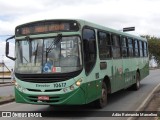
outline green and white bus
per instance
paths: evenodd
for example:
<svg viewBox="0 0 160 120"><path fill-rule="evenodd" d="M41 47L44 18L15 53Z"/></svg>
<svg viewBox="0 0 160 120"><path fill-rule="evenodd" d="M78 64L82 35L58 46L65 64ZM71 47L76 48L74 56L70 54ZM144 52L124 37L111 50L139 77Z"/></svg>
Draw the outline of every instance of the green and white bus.
<svg viewBox="0 0 160 120"><path fill-rule="evenodd" d="M14 82L15 86L15 102L20 103L38 104L42 105L46 104L51 105L80 105L95 102L97 107L102 108L107 104L107 95L123 89L131 87L136 90L138 90L140 86L140 81L149 74L148 47L147 40L144 38L122 32L105 27L82 20L57 19L53 20L49 20L37 21L20 25L15 28L15 35L6 40L6 56L15 61L15 65L14 69L15 73L15 78ZM15 57L9 56L9 40L15 39Z"/></svg>

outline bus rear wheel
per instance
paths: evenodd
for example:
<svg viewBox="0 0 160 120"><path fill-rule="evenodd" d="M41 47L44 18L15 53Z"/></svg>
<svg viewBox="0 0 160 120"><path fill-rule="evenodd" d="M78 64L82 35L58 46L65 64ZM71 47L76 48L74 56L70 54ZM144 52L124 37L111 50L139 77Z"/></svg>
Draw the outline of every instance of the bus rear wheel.
<svg viewBox="0 0 160 120"><path fill-rule="evenodd" d="M140 75L138 71L136 74L136 83L132 86L133 88L133 90L138 90L140 87Z"/></svg>
<svg viewBox="0 0 160 120"><path fill-rule="evenodd" d="M106 106L107 104L107 87L104 81L103 80L102 84L101 97L102 98L100 98L96 101L95 101L97 109L98 108L102 108Z"/></svg>

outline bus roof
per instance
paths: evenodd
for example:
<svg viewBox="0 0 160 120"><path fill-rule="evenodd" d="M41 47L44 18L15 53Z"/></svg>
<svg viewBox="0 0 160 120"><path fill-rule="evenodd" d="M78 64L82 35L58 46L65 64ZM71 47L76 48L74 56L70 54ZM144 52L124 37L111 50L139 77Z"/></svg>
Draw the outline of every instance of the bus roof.
<svg viewBox="0 0 160 120"><path fill-rule="evenodd" d="M110 28L97 24L83 20L79 19L76 20L80 23L83 23L84 26L88 26L96 28L100 30L109 32L117 34L124 36L133 38L138 39L145 41L147 41L147 39L139 36L134 35L127 33L117 30Z"/></svg>
<svg viewBox="0 0 160 120"><path fill-rule="evenodd" d="M34 23L42 22L55 21L59 21L57 20L64 21L71 21L69 20L73 21L77 21L81 26L81 28L82 30L83 26L87 26L95 28L100 30L109 32L121 35L122 36L130 37L135 39L139 39L144 41L148 41L147 40L146 38L143 38L139 36L133 35L128 33L122 32L121 31L106 27L101 25L86 21L87 20L77 19L48 19L50 20L45 20L35 21L23 24L20 25L15 28L20 27L26 25L28 25Z"/></svg>

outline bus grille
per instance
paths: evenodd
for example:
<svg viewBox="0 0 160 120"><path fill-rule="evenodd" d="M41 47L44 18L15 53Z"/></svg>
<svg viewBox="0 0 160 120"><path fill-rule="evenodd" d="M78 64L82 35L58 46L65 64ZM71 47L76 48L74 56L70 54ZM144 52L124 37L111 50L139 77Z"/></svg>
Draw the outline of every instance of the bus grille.
<svg viewBox="0 0 160 120"><path fill-rule="evenodd" d="M22 81L36 83L50 83L64 81L68 80L80 74L81 70L77 71L69 73L52 74L21 74L15 73L15 76Z"/></svg>
<svg viewBox="0 0 160 120"><path fill-rule="evenodd" d="M43 91L44 92L56 92L62 90L60 89L51 89ZM42 92L42 91L38 89L34 89L26 88L28 91L37 92Z"/></svg>

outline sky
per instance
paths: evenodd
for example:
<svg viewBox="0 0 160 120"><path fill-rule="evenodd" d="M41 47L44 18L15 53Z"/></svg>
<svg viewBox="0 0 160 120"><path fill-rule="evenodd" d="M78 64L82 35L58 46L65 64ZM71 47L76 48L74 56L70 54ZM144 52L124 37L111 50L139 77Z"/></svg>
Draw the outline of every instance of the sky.
<svg viewBox="0 0 160 120"><path fill-rule="evenodd" d="M0 43L1 47L0 54L0 63L3 58L6 62L6 64L12 62L5 57L5 38L9 35L13 35L16 26L25 23L38 20L51 19L56 19L60 18L65 19L82 19L114 29L121 30L125 27L130 27L134 26L135 28L134 34L141 35L149 35L157 37L160 37L160 6L160 0L0 0ZM14 47L14 43L9 47L13 50L11 54L14 55L13 51Z"/></svg>

